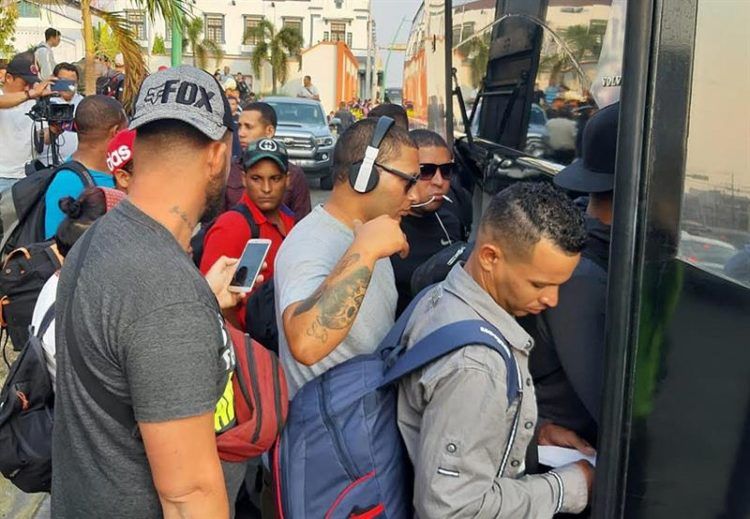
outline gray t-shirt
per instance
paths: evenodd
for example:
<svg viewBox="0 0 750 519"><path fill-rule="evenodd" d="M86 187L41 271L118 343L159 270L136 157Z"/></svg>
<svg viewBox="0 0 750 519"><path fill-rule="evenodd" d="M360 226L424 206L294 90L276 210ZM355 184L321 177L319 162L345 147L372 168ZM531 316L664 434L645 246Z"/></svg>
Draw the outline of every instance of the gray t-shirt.
<svg viewBox="0 0 750 519"><path fill-rule="evenodd" d="M69 254L61 273L57 299L57 380L53 442L52 512L54 517L79 519L84 517L133 518L162 517L162 512L142 440L134 437L99 406L84 389L71 363L65 336L65 315L68 305L72 304L73 333L85 362L108 390L133 408L136 420L140 422L161 422L203 414L213 410L227 382L228 371L234 366L234 356L215 296L187 255L168 231L129 202L124 201L102 218L90 232L95 232L78 280L72 278L81 247L77 246Z"/></svg>
<svg viewBox="0 0 750 519"><path fill-rule="evenodd" d="M286 374L291 398L302 385L335 366L355 356L373 352L393 325L397 298L393 271L388 258L377 261L365 296L350 332L342 343L323 359L312 366L306 366L294 360L290 352L283 329L282 314L287 307L310 296L325 280L353 242L353 231L329 214L322 206L316 206L311 213L297 224L282 244L277 255L274 272L275 291L280 355Z"/></svg>

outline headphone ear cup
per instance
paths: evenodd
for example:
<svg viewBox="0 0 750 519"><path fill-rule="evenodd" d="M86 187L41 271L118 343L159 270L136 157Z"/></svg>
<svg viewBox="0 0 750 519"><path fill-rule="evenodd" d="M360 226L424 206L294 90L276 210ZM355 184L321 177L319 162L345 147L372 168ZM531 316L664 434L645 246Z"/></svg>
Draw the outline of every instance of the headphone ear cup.
<svg viewBox="0 0 750 519"><path fill-rule="evenodd" d="M371 192L376 188L379 180L379 173L376 168L373 167L370 173L365 191L357 190L355 186L359 175L362 163L361 161L351 165L349 172L349 182L353 189L358 192L364 194Z"/></svg>

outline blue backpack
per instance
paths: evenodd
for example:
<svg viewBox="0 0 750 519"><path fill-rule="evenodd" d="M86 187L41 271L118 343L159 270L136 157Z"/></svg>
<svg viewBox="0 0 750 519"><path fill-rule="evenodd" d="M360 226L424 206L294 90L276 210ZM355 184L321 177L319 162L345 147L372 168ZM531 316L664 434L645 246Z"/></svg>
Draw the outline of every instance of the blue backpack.
<svg viewBox="0 0 750 519"><path fill-rule="evenodd" d="M506 340L496 328L482 320L469 320L446 325L431 333L405 352L402 336L416 304L430 289L422 291L408 307L373 354L358 356L335 367L303 386L290 404L288 420L274 456L274 469L279 516L286 519L409 518L414 517L412 501L413 471L397 425L397 382L403 377L447 354L467 345L484 345L498 352L505 360L508 376L508 402L513 402L521 392L520 372ZM499 473L503 472L512 444L512 435L501 461ZM520 408L518 404L513 430L517 428Z"/></svg>

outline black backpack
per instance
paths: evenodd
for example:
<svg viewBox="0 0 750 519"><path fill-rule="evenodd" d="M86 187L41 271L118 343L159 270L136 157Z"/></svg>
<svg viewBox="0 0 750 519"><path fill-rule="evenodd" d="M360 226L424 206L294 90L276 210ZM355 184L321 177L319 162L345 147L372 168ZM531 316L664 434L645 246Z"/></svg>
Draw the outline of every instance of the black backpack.
<svg viewBox="0 0 750 519"><path fill-rule="evenodd" d="M53 304L44 317L39 330L33 330L23 350L11 367L0 394L0 473L21 490L28 493L37 492L49 492L51 485L51 454L54 396L52 382L47 367L42 345L42 338L55 317Z"/></svg>
<svg viewBox="0 0 750 519"><path fill-rule="evenodd" d="M62 265L60 256L55 251L53 241L47 241L14 250L6 258L0 276L0 326L3 332L8 334L16 351L24 347L29 339L29 327L31 323L34 308L40 292L47 281Z"/></svg>
<svg viewBox="0 0 750 519"><path fill-rule="evenodd" d="M245 331L252 338L273 352L278 353L278 333L276 319L274 296L275 293L273 279L268 279L261 285L255 288L246 301ZM205 237L214 222L202 226L198 233L191 239L194 263L199 267L203 254ZM251 239L260 238L260 231L258 225L254 220L251 212L246 205L240 203L229 209L239 213L245 218L251 230Z"/></svg>
<svg viewBox="0 0 750 519"><path fill-rule="evenodd" d="M0 194L0 253L3 257L18 247L45 241L44 223L46 211L45 195L49 186L59 171L65 169L75 172L85 187L95 187L95 182L86 167L75 161L70 161L57 166L38 171L20 180Z"/></svg>

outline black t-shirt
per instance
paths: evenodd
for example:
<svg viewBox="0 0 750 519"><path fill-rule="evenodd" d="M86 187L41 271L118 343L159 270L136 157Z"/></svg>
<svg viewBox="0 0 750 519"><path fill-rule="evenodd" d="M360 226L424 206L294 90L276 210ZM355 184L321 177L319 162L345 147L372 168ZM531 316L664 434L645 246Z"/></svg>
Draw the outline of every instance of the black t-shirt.
<svg viewBox="0 0 750 519"><path fill-rule="evenodd" d="M461 221L455 207L449 207L449 202L445 201L436 213L428 214L421 217L409 216L402 218L401 227L407 238L410 248L409 255L404 260L397 255L391 257L398 294L397 316L401 314L413 297L411 290L411 280L413 272L423 263L437 252L457 241L466 241L469 227Z"/></svg>
<svg viewBox="0 0 750 519"><path fill-rule="evenodd" d="M70 253L61 272L57 302L57 315L65 315L68 305L72 304L73 332L82 355L89 368L112 394L132 407L137 422L164 422L213 411L227 384L228 374L234 365L234 355L215 296L186 253L165 228L126 200L100 220L96 227L78 279L72 279L80 248L76 246ZM66 343L64 321L59 319L56 331L57 380L53 442L52 515L64 518L101 517L162 517L161 508L142 440L134 437L99 406L84 389L71 365Z"/></svg>

